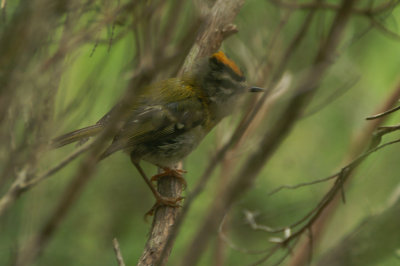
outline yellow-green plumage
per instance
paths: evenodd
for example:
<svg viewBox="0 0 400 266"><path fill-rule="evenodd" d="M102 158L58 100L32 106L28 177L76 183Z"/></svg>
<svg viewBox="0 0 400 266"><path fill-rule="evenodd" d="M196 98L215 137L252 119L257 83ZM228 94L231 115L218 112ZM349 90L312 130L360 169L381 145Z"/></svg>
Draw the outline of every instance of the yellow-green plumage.
<svg viewBox="0 0 400 266"><path fill-rule="evenodd" d="M144 159L153 163L162 165L171 163L184 157L193 149L194 149L206 133L199 129L210 122L211 118L208 113L206 100L199 89L195 88L196 84L191 84L186 80L182 79L172 78L154 84L147 88L144 94L139 97L136 104L133 108L131 117L122 129L115 137L113 142L103 155L105 157L119 150L124 150L130 153L132 158ZM186 148L179 147L181 142ZM160 157L156 154L162 154Z"/></svg>

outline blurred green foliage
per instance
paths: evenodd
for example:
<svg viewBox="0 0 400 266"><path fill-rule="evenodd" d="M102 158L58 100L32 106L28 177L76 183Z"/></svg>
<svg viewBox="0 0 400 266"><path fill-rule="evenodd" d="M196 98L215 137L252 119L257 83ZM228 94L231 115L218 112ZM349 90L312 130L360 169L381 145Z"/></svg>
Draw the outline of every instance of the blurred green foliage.
<svg viewBox="0 0 400 266"><path fill-rule="evenodd" d="M265 168L252 189L235 206L229 214L229 237L236 245L252 250L266 249L271 246L268 239L274 235L252 230L244 220L243 210L250 210L259 213L257 220L260 224L279 227L293 223L314 207L330 186L330 182L292 190L285 190L269 197L268 192L284 184L296 184L328 176L341 168L353 138L368 123L364 118L374 113L399 82L400 56L399 41L371 28L363 37L356 37L370 27L368 20L356 15L346 30L346 41L342 44L334 65L306 113ZM35 265L116 265L111 241L115 236L119 241L126 264L134 266L142 252L151 223L144 220L143 215L153 204L153 197L125 154L118 153L100 163L95 175ZM58 92L54 117L54 136L77 128L94 123L112 107L126 87L129 77L135 52L135 42L130 33L109 46L105 43L89 43L65 58L65 67ZM388 197L399 183L398 147L394 145L373 155L357 170L355 178L345 189L347 203L341 205L334 217L321 244L315 247L315 256L329 249L365 217L384 207ZM266 58L273 33L286 11L266 1L251 0L246 2L236 20L239 32L225 41L222 48L243 67L251 84L261 77L272 73L259 73L260 67L267 60L275 61L296 33L307 12L295 10L280 33L277 48ZM9 265L18 247L40 228L44 220L54 209L61 194L79 165L80 158L63 170L22 196L13 207L0 221L0 265ZM193 206L176 241L168 265L177 265L193 235L212 202L213 196L217 193L221 170L219 168ZM322 36L326 36L333 13L329 11L319 11L304 41L290 62L287 72L295 83L309 67L314 57ZM233 118L229 118L203 141L199 148L185 160L185 166L189 192L205 168L209 158L226 134L238 120L239 113ZM246 265L257 260L261 255L243 254L227 247L227 265ZM74 144L48 153L41 169L48 169L74 148ZM390 14L382 16L382 22L394 31L400 19L400 11L398 7ZM215 249L212 245L202 260L201 265L212 265ZM110 39L111 23L98 32L99 39ZM400 119L400 114L391 114L387 124L396 124ZM145 169L149 175L155 172L154 166L144 163ZM387 258L380 265L394 265L398 260ZM251 149L250 145L236 159L240 162ZM14 1L8 1L7 11L12 16ZM399 137L398 132L384 138L384 142ZM123 30L125 25L116 25L114 36ZM338 90L344 90L338 97L332 96ZM97 12L101 13L104 6L99 3ZM350 87L345 85L357 80L355 85ZM317 106L317 112L308 114L313 108ZM268 123L259 127L274 127ZM271 116L276 115L273 108Z"/></svg>

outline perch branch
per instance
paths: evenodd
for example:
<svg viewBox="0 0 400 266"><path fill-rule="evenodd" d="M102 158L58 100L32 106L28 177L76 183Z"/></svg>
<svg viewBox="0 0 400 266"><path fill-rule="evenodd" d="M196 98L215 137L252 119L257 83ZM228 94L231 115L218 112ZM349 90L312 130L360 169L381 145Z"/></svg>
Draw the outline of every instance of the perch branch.
<svg viewBox="0 0 400 266"><path fill-rule="evenodd" d="M215 3L206 16L197 35L196 41L192 47L179 74L181 74L189 70L197 59L208 56L219 48L224 39L236 31L236 27L232 23L244 2L244 0L238 0L232 1L224 0L220 0ZM173 232L180 209L166 206L157 209L155 213L151 230L145 248L139 260L138 265L165 265L173 245L174 237L170 237ZM158 186L159 192L163 195L171 197L178 197L181 193L181 186L172 178L164 178L159 181Z"/></svg>

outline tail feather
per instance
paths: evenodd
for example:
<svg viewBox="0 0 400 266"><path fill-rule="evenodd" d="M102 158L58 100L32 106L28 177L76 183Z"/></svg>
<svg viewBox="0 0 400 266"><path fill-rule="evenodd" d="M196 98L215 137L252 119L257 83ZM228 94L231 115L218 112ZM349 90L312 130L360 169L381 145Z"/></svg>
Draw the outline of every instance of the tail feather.
<svg viewBox="0 0 400 266"><path fill-rule="evenodd" d="M66 134L60 136L52 140L52 147L54 148L58 148L71 143L82 140L95 135L99 133L103 128L103 126L99 124L95 124L95 125L90 126L70 132Z"/></svg>
<svg viewBox="0 0 400 266"><path fill-rule="evenodd" d="M118 141L114 141L102 154L100 158L100 160L102 160L114 153L118 151L123 149L123 148Z"/></svg>

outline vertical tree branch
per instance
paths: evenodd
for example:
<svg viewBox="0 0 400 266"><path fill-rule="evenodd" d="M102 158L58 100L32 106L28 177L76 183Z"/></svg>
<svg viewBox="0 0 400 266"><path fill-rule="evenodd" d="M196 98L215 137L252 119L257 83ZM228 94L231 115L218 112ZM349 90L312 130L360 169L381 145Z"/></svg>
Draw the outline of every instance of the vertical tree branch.
<svg viewBox="0 0 400 266"><path fill-rule="evenodd" d="M154 265L157 260L159 260L165 246L166 245L166 241L174 224L179 212L179 207L161 206L156 209L153 220L151 231L143 252L138 262L138 266ZM172 177L163 177L158 182L158 190L160 194L172 198L176 198L180 196L182 191L182 186L176 178ZM172 246L169 246L165 252L167 254L160 263L164 266L167 262Z"/></svg>
<svg viewBox="0 0 400 266"><path fill-rule="evenodd" d="M188 54L180 72L181 74L190 70L197 59L208 56L219 48L224 39L236 31L236 27L231 24L245 1L243 0L218 0L210 10L208 14L204 17L204 21L197 35L195 43ZM170 237L180 210L181 209L165 206L157 209L154 216L151 231L144 250L139 260L139 265L165 265L172 248L174 239ZM181 185L173 178L162 178L158 184L158 189L161 194L170 197L179 197L181 194Z"/></svg>

